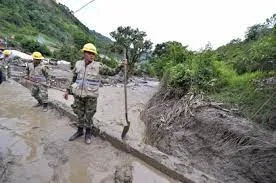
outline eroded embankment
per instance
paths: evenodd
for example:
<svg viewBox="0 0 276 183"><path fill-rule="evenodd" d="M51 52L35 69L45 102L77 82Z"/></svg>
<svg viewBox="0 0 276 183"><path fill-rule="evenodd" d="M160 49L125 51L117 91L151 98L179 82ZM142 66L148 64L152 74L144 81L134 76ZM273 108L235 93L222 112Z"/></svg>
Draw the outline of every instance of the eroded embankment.
<svg viewBox="0 0 276 183"><path fill-rule="evenodd" d="M147 142L164 152L179 158L184 161L189 162L196 168L213 176L224 182L257 182L270 183L276 181L276 132L262 130L256 126L253 126L251 122L232 113L231 110L225 109L219 104L204 99L199 95L196 96L191 94L183 95L183 91L161 89L149 102L145 110L142 114L142 118L146 123L146 128Z"/></svg>

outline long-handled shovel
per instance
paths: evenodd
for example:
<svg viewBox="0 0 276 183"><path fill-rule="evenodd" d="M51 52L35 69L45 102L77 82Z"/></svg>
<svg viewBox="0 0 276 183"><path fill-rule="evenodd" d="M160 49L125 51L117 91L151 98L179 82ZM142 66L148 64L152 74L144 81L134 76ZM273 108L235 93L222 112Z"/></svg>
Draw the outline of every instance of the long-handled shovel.
<svg viewBox="0 0 276 183"><path fill-rule="evenodd" d="M128 65L124 64L124 87L125 103L125 116L127 124L127 126L124 126L123 131L121 136L122 140L126 135L129 130L130 126L130 121L128 119L128 115L127 100L127 66Z"/></svg>
<svg viewBox="0 0 276 183"><path fill-rule="evenodd" d="M22 78L21 79L20 83L22 84L26 83L33 84L39 84L45 86L46 88L50 88L64 92L66 91L63 89L48 85L47 85L43 83L36 82L28 79Z"/></svg>

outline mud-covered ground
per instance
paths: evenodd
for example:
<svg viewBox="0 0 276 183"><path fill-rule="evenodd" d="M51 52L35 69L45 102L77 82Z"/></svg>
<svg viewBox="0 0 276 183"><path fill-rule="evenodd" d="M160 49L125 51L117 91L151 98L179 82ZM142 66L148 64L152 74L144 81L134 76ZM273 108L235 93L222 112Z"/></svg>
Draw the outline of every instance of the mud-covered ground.
<svg viewBox="0 0 276 183"><path fill-rule="evenodd" d="M73 142L68 142L68 138L76 130L70 126L69 118L59 115L56 111L51 109L47 112L43 112L41 108L35 108L31 107L37 102L30 96L30 91L13 81L10 82L6 82L0 85L0 178L0 182L17 183L26 182L30 183L45 182L59 183L78 182L100 182L104 183L115 182L123 182L131 179L135 183L141 182L141 178L147 182L175 182L162 174L149 167L135 158L127 154L116 149L107 142L98 138L94 138L91 145L85 145L83 137ZM127 172L132 169L131 178Z"/></svg>
<svg viewBox="0 0 276 183"><path fill-rule="evenodd" d="M190 162L194 167L224 182L250 182L267 183L276 182L276 131L267 131L255 126L249 121L234 114L231 110L225 109L222 105L203 99L203 96L195 96L191 94L183 95L183 91L161 89L149 102L145 110L142 114L143 121L145 121L147 129L146 133L147 137L147 142L165 153L175 156L186 162Z"/></svg>

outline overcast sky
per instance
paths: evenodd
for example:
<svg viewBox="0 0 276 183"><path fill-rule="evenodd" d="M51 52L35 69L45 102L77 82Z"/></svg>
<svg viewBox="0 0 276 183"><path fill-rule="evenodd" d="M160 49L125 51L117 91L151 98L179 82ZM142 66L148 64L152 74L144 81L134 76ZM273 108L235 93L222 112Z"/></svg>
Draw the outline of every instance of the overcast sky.
<svg viewBox="0 0 276 183"><path fill-rule="evenodd" d="M155 44L173 40L178 41L192 49L197 50L203 47L210 41L214 48L227 43L234 38L243 38L247 28L255 24L264 22L266 18L271 17L276 11L276 0L96 0L74 15L79 19L88 27L110 38L109 33L121 25L125 26L129 25L134 28L138 28L146 32L150 40ZM78 9L91 0L57 0L62 3L74 11Z"/></svg>

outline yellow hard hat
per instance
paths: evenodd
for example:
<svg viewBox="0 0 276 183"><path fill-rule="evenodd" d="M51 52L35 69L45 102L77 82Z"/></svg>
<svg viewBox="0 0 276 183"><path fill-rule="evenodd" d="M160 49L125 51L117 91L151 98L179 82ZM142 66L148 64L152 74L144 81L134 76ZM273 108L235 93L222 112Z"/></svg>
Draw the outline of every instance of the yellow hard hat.
<svg viewBox="0 0 276 183"><path fill-rule="evenodd" d="M36 60L40 60L44 59L44 58L40 52L34 52L33 51L32 58Z"/></svg>
<svg viewBox="0 0 276 183"><path fill-rule="evenodd" d="M97 54L98 54L97 51L96 47L91 43L88 43L84 45L81 51L84 52L84 51L91 52Z"/></svg>
<svg viewBox="0 0 276 183"><path fill-rule="evenodd" d="M3 53L5 55L9 55L7 56L11 55L11 51L9 50L4 50Z"/></svg>

